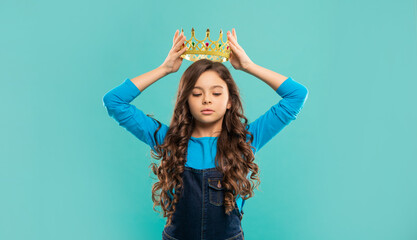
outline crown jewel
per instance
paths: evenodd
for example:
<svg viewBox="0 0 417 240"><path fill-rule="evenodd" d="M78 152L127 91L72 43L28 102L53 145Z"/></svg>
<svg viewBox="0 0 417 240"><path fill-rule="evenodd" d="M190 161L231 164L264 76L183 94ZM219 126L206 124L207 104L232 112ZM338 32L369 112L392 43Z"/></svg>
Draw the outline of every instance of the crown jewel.
<svg viewBox="0 0 417 240"><path fill-rule="evenodd" d="M185 39L185 47L189 48L180 56L183 58L192 61L196 61L202 59L208 59L217 62L224 62L229 60L230 53L230 49L228 40L224 43L222 37L223 33L220 29L220 35L218 41L212 41L210 38L210 32L208 28L206 32L206 36L204 40L200 40L196 39L195 34L194 28L192 28L191 35L190 39ZM181 29L182 34L184 29Z"/></svg>

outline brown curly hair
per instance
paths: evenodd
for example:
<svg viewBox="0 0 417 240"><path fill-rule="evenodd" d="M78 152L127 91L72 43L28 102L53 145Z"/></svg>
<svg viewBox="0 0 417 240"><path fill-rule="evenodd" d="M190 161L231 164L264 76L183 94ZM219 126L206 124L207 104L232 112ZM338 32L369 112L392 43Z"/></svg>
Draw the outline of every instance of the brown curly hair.
<svg viewBox="0 0 417 240"><path fill-rule="evenodd" d="M153 184L152 191L153 210L159 212L154 208L160 205L164 212L163 217L168 217L167 225L171 224L172 216L176 209L175 205L179 200L179 195L183 182L181 177L185 167L188 142L193 132L195 125L188 103L188 99L197 80L201 74L208 70L215 71L227 85L232 105L226 112L223 119L221 132L217 140L217 152L215 160L216 169L223 174L223 185L225 189L224 199L225 213L229 215L235 206L235 200L238 194L245 200L253 196L254 188L258 188L260 181L258 174L259 167L254 161L255 159L251 144L254 136L247 130L248 120L243 114L243 107L241 102L238 88L228 69L221 63L205 59L201 59L190 65L182 75L177 93L177 98L171 122L162 145L159 144L156 137L162 123L154 119L159 125L154 134L156 145L151 151L152 157L161 161L159 165L155 163L149 164L153 172L160 180ZM250 182L247 177L250 170Z"/></svg>

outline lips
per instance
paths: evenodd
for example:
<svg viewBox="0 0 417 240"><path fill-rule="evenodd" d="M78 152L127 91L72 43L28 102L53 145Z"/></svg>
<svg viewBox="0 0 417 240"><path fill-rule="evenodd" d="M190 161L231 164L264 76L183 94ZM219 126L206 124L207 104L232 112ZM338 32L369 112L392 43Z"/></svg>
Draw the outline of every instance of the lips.
<svg viewBox="0 0 417 240"><path fill-rule="evenodd" d="M212 114L214 111L210 109L205 109L201 111L203 115L204 114Z"/></svg>

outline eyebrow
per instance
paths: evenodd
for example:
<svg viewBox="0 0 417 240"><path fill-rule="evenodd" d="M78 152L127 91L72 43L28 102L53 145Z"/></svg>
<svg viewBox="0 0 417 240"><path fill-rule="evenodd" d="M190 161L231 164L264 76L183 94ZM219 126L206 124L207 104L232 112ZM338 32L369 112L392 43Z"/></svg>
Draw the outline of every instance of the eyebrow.
<svg viewBox="0 0 417 240"><path fill-rule="evenodd" d="M218 87L222 88L224 87L219 85L215 85L209 88L212 89ZM204 89L201 87L197 86L193 87L195 88Z"/></svg>

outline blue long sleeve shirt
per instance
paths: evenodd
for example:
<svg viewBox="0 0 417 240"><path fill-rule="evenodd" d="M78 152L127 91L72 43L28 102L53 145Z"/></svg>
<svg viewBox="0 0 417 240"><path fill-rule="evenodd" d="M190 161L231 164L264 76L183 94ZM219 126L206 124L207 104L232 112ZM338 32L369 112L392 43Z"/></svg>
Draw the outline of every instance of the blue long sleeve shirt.
<svg viewBox="0 0 417 240"><path fill-rule="evenodd" d="M286 126L292 121L296 119L308 96L308 91L305 86L288 77L275 92L282 97L282 99L254 121L248 124L247 130L253 134L253 139L252 146L255 146L254 154L257 152ZM140 140L148 145L153 149L156 145L154 138L154 133L159 126L157 122L135 106L129 103L142 93L129 78L122 83L105 94L103 98L103 103L107 110L109 116L113 118L124 128ZM186 166L198 169L214 168L217 149L217 137L203 137L197 138L191 136L188 143L188 152ZM162 144L169 127L162 123L161 127L157 134L158 143ZM236 201L241 213L245 202L239 195Z"/></svg>

